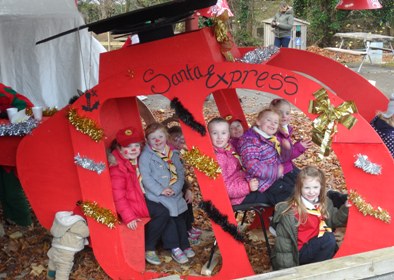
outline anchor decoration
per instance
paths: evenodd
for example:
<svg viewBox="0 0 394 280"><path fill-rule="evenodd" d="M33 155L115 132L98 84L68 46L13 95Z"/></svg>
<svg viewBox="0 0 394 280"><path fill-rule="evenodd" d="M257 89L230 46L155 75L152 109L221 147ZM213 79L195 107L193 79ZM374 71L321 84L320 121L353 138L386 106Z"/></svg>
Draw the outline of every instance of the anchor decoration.
<svg viewBox="0 0 394 280"><path fill-rule="evenodd" d="M99 97L93 89L91 90L87 90L84 95L86 99L86 105L82 105L82 108L84 111L91 112L94 110L98 109L100 103L101 102L97 101L92 105L91 106L91 101L92 97Z"/></svg>

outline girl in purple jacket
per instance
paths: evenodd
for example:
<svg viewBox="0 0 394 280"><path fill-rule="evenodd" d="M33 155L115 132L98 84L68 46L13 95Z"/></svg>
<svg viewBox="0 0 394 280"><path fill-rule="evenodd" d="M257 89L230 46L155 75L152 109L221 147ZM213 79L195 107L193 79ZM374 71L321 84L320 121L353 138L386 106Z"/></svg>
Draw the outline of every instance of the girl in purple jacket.
<svg viewBox="0 0 394 280"><path fill-rule="evenodd" d="M234 147L229 143L230 135L229 123L223 118L217 117L208 122L208 129L215 152L217 160L221 168L222 174L226 189L232 205L255 203L269 203L268 199L264 193L258 192L258 181L256 178L246 179L246 174L241 164L239 155L235 151Z"/></svg>
<svg viewBox="0 0 394 280"><path fill-rule="evenodd" d="M280 117L278 113L271 109L264 109L258 115L255 124L245 132L238 142L238 148L242 161L244 167L247 173L247 179L256 178L259 180L259 185L258 190L266 195L269 201L269 204L274 205L279 202L286 200L293 192L295 181L289 180L288 176L284 174L284 163L288 161L291 152L290 143L285 139L282 144L277 139L275 135L279 127Z"/></svg>
<svg viewBox="0 0 394 280"><path fill-rule="evenodd" d="M291 150L291 154L288 160L282 163L284 168L283 175L287 174L295 181L296 178L300 170L293 164L292 160L298 157L302 154L309 148L313 145L313 142L309 139L298 141L293 144L292 139L293 128L290 124L291 116L291 105L287 100L278 98L279 99L273 99L270 104L270 108L278 112L280 116L280 122L278 130L275 135L282 146L285 140L290 144Z"/></svg>

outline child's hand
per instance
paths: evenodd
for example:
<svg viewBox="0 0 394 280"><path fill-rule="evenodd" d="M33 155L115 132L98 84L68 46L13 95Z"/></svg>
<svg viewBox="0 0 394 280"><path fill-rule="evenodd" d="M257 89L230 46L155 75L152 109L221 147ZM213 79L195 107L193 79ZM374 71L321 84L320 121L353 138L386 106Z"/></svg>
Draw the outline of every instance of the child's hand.
<svg viewBox="0 0 394 280"><path fill-rule="evenodd" d="M162 192L161 194L165 196L171 196L175 194L175 192L170 188L165 188Z"/></svg>
<svg viewBox="0 0 394 280"><path fill-rule="evenodd" d="M250 191L253 192L258 190L258 187L259 183L257 179L255 178L254 178L250 180L249 183Z"/></svg>
<svg viewBox="0 0 394 280"><path fill-rule="evenodd" d="M191 190L189 189L187 189L185 193L184 198L188 204L192 203L193 199L193 194Z"/></svg>
<svg viewBox="0 0 394 280"><path fill-rule="evenodd" d="M306 149L310 148L311 146L312 148L313 143L311 139L305 139L301 141L300 140L300 144Z"/></svg>
<svg viewBox="0 0 394 280"><path fill-rule="evenodd" d="M348 209L350 207L353 205L348 201L350 200L346 200L345 205Z"/></svg>
<svg viewBox="0 0 394 280"><path fill-rule="evenodd" d="M283 165L281 165L283 164L279 165L278 170L278 178L282 178L283 177L284 169Z"/></svg>
<svg viewBox="0 0 394 280"><path fill-rule="evenodd" d="M132 230L136 230L138 225L137 226L137 222L138 222L142 221L140 219L136 219L132 221L127 224L127 227Z"/></svg>
<svg viewBox="0 0 394 280"><path fill-rule="evenodd" d="M289 141L287 139L283 139L282 142L282 148L287 150L291 149L291 145Z"/></svg>

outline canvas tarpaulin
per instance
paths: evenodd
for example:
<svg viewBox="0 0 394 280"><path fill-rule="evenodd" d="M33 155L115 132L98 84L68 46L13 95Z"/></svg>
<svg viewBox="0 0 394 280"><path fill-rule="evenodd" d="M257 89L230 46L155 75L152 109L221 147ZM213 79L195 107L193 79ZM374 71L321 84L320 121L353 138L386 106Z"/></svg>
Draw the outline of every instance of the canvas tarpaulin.
<svg viewBox="0 0 394 280"><path fill-rule="evenodd" d="M0 81L27 97L36 105L61 108L65 106L70 98L77 94L77 89L84 91L96 85L98 80L99 54L106 49L85 29L36 45L38 41L85 24L82 17L78 11L74 0L0 0Z"/></svg>

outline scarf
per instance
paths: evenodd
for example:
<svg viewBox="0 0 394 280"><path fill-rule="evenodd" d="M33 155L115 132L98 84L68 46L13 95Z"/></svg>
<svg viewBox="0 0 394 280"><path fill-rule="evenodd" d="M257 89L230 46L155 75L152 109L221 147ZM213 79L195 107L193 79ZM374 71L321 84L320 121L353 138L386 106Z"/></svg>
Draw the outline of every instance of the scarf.
<svg viewBox="0 0 394 280"><path fill-rule="evenodd" d="M174 184L177 180L178 178L176 170L176 166L173 163L171 159L173 155L173 152L168 145L166 145L163 153L152 148L153 151L164 161L168 164L168 169L170 172L171 177L170 180L170 186Z"/></svg>
<svg viewBox="0 0 394 280"><path fill-rule="evenodd" d="M276 136L272 135L273 136L269 135L255 126L254 125L253 130L256 132L264 138L269 141L273 143L274 145L274 147L280 156L281 150L281 148L280 143Z"/></svg>
<svg viewBox="0 0 394 280"><path fill-rule="evenodd" d="M242 170L246 171L245 170L245 168L243 167L241 159L238 153L234 151L235 150L231 148L233 147L228 143L225 147L224 150L226 151L230 151L233 156L238 160L241 166Z"/></svg>
<svg viewBox="0 0 394 280"><path fill-rule="evenodd" d="M137 159L131 159L133 160L129 160L132 166L135 168L138 181L139 181L140 186L143 193L144 195L145 193L145 192L142 182L142 176L139 169L137 162Z"/></svg>
<svg viewBox="0 0 394 280"><path fill-rule="evenodd" d="M302 203L303 203L307 210L308 214L314 215L318 217L320 221L318 237L322 237L325 232L329 232L333 231L328 227L323 218L321 214L320 208L320 204L314 204L310 202L303 197L301 196Z"/></svg>

